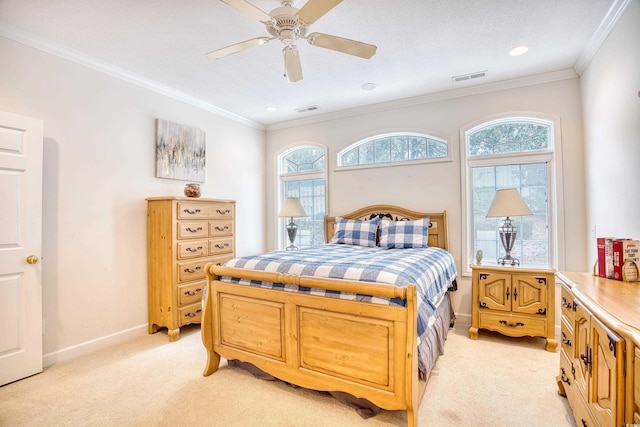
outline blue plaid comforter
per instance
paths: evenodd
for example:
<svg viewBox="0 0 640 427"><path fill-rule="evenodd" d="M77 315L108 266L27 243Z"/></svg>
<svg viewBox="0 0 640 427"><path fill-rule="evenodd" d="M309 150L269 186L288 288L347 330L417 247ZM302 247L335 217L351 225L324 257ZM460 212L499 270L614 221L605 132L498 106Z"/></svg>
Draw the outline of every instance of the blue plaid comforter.
<svg viewBox="0 0 640 427"><path fill-rule="evenodd" d="M390 284L399 287L405 287L409 284L415 284L419 302L417 312L419 337L423 337L436 313L436 305L457 277L457 271L452 255L443 249L433 247L414 249L388 249L338 244L328 244L321 247L292 251L271 252L253 256L240 257L228 261L225 266L289 274ZM389 299L274 283L251 281L244 279L221 277L222 281L286 290L324 296L393 305L406 306L406 301L402 299Z"/></svg>

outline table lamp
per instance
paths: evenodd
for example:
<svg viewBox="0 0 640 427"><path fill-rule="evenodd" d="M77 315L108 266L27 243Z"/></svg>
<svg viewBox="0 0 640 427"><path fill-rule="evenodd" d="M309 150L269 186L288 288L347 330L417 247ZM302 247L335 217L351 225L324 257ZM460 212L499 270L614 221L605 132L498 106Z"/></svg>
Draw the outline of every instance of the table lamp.
<svg viewBox="0 0 640 427"><path fill-rule="evenodd" d="M289 251L298 249L294 243L298 227L293 218L305 217L306 214L297 197L286 197L278 216L281 217L290 218L290 220L286 227L290 245L285 248Z"/></svg>
<svg viewBox="0 0 640 427"><path fill-rule="evenodd" d="M505 250L506 255L502 258L498 258L498 263L503 265L507 264L514 265L520 265L519 259L511 257L511 251L515 242L517 233L517 228L513 226L511 217L532 215L531 211L522 198L517 189L512 188L502 189L497 191L488 212L486 218L499 217L506 217L499 229L500 240Z"/></svg>

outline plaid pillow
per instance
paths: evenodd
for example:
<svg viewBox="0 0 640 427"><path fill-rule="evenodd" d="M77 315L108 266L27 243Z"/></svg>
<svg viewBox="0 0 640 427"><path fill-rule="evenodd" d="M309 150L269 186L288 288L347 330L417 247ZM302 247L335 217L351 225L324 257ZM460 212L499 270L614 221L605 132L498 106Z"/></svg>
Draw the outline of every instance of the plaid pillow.
<svg viewBox="0 0 640 427"><path fill-rule="evenodd" d="M379 246L390 249L395 248L424 248L428 247L428 230L430 221L430 217L426 217L418 220L396 221L382 220L380 226L380 239Z"/></svg>
<svg viewBox="0 0 640 427"><path fill-rule="evenodd" d="M329 243L355 245L367 247L376 247L376 237L378 226L380 221L379 217L369 221L359 220L350 220L338 217L337 216L334 234Z"/></svg>

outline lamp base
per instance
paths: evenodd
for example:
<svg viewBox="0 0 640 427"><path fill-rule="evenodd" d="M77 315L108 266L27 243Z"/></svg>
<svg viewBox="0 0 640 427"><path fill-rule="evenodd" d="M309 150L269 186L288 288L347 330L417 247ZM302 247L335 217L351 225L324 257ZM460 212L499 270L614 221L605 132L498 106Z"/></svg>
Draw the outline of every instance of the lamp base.
<svg viewBox="0 0 640 427"><path fill-rule="evenodd" d="M510 255L506 255L508 256L498 258L497 262L502 265L509 265L513 266L520 265L520 260L516 258L512 258Z"/></svg>
<svg viewBox="0 0 640 427"><path fill-rule="evenodd" d="M287 225L287 232L290 243L290 245L286 247L286 251L292 251L300 249L294 244L297 232L297 227L298 229L297 223L296 225L294 221L292 216L290 219L290 221Z"/></svg>
<svg viewBox="0 0 640 427"><path fill-rule="evenodd" d="M497 262L502 265L520 265L519 259L511 257L511 251L514 245L516 239L517 233L517 228L512 225L512 220L507 216L500 228L499 226L499 234L501 242L506 253L504 257L499 257Z"/></svg>

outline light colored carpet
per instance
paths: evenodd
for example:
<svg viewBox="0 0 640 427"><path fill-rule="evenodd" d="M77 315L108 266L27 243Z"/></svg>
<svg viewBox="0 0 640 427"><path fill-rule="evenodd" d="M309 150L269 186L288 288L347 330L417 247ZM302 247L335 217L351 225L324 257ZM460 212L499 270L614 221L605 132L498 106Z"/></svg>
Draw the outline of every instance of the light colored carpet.
<svg viewBox="0 0 640 427"><path fill-rule="evenodd" d="M365 421L354 411L326 395L277 382L258 380L242 369L228 367L224 361L219 370L208 378L202 376L206 358L198 327L184 327L179 341L169 344L165 330L153 335L146 335L117 346L55 365L40 374L0 388L0 426L319 426L385 426L406 425L406 413L398 411L385 411ZM466 326L462 325L451 330L445 348L446 354L440 357L431 377L419 410L419 425L432 427L449 426L575 426L566 399L558 395L555 380L559 363L559 353L544 352L544 340L535 338L512 339L481 330L479 340L469 340Z"/></svg>

